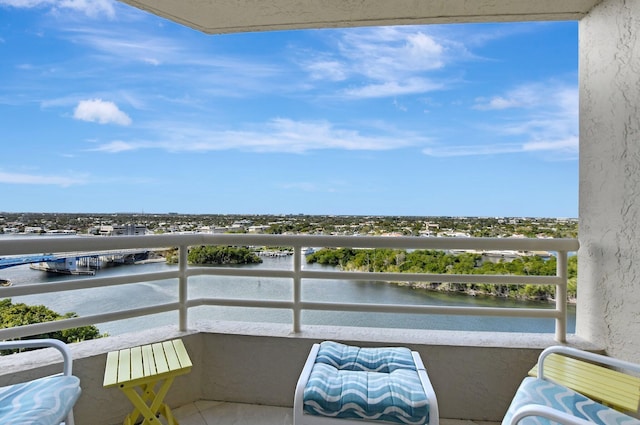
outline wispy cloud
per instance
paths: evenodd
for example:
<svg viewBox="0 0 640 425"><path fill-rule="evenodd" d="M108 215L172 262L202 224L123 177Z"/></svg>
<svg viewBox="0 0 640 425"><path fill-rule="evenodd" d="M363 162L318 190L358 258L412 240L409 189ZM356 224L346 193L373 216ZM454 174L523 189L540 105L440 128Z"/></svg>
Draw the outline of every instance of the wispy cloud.
<svg viewBox="0 0 640 425"><path fill-rule="evenodd" d="M345 89L337 89L339 94L347 98L364 98L389 97L425 93L443 88L444 81L438 81L431 73L442 69L454 58L468 57L466 50L461 43L428 33L426 27L410 27L393 27L371 28L343 31L339 33L339 37L331 47L331 52L311 52L306 49L303 53L305 58L299 61L301 66L313 81L347 82L357 81L358 86Z"/></svg>
<svg viewBox="0 0 640 425"><path fill-rule="evenodd" d="M423 151L426 155L440 157L507 154L512 153L540 153L547 152L555 154L554 159L576 159L578 152L578 88L574 85L552 81L540 83L526 83L500 94L490 97L477 99L474 108L492 115L490 121L501 123L496 125L484 125L482 130L496 139L508 139L504 144L493 143L484 145L442 145L429 147ZM501 116L511 111L517 111L520 113Z"/></svg>
<svg viewBox="0 0 640 425"><path fill-rule="evenodd" d="M84 178L53 175L44 175L20 173L13 173L0 171L0 183L9 184L43 185L51 185L65 187L87 183Z"/></svg>
<svg viewBox="0 0 640 425"><path fill-rule="evenodd" d="M150 147L152 146L147 144L141 143L132 143L116 140L100 145L96 148L90 150L111 153L117 153L129 151L138 150L146 147Z"/></svg>
<svg viewBox="0 0 640 425"><path fill-rule="evenodd" d="M426 155L436 157L476 156L489 155L504 154L522 152L524 148L519 144L490 144L485 145L465 145L445 146L431 147L423 149L422 152Z"/></svg>
<svg viewBox="0 0 640 425"><path fill-rule="evenodd" d="M115 103L108 101L104 101L101 99L92 99L80 101L74 111L74 118L82 121L97 122L101 124L116 124L126 126L130 125L132 121L130 117L125 112L121 111Z"/></svg>
<svg viewBox="0 0 640 425"><path fill-rule="evenodd" d="M88 54L102 55L111 62L116 59L120 62L132 62L143 63L155 66L165 63L179 62L186 59L188 55L177 40L151 33L147 33L135 28L127 28L123 24L122 31L115 32L111 29L82 26L77 26L65 29L64 37L75 43L83 45L89 48Z"/></svg>
<svg viewBox="0 0 640 425"><path fill-rule="evenodd" d="M344 80L348 78L348 70L343 63L338 60L326 59L320 58L312 62L306 63L304 66L312 79L315 80L327 80L335 82Z"/></svg>
<svg viewBox="0 0 640 425"><path fill-rule="evenodd" d="M93 18L103 17L114 18L116 13L115 10L115 5L113 0L0 0L0 6L8 6L18 8L50 8L53 13L65 13L68 11L76 11Z"/></svg>
<svg viewBox="0 0 640 425"><path fill-rule="evenodd" d="M563 152L572 155L577 155L579 142L579 138L576 136L572 136L564 139L548 140L539 140L525 143L522 150L526 152L541 151L552 151L561 153Z"/></svg>
<svg viewBox="0 0 640 425"><path fill-rule="evenodd" d="M443 41L425 33L425 28L411 27L406 28L394 27L386 27L344 32L340 46L342 57L350 62L352 70L358 74L363 75L375 80L390 80L407 76L415 73L439 69L445 65L446 59L446 48Z"/></svg>
<svg viewBox="0 0 640 425"><path fill-rule="evenodd" d="M424 137L406 132L390 131L381 135L378 128L374 136L365 134L362 129L358 130L338 127L327 121L297 121L285 118L277 118L262 124L256 124L244 129L216 130L204 127L198 127L191 123L158 124L158 135L153 140L135 141L115 141L102 144L89 150L113 153L145 149L159 149L171 152L199 152L229 150L235 150L257 152L274 152L303 153L311 151L331 149L344 150L364 150L375 151L396 149L405 147L424 145L428 140Z"/></svg>
<svg viewBox="0 0 640 425"><path fill-rule="evenodd" d="M421 78L413 78L405 81L389 81L379 84L369 84L359 88L348 89L343 92L349 97L362 98L360 99L368 98L391 97L419 93L425 93L442 89L444 85Z"/></svg>
<svg viewBox="0 0 640 425"><path fill-rule="evenodd" d="M295 81L278 61L273 61L271 57L259 58L237 52L218 52L210 44L196 38L172 36L172 33L166 33L133 21L134 23L116 23L111 26L75 26L63 29L61 37L72 44L84 46L83 55L74 59L74 63L90 64L89 72L85 71L90 81L101 75L127 75L119 85L129 87L134 91L153 82L154 86L164 89L153 91L167 96L173 92L187 93L196 100L197 95L209 102L212 96L243 97L264 93L295 91Z"/></svg>
<svg viewBox="0 0 640 425"><path fill-rule="evenodd" d="M540 83L533 83L521 85L505 93L496 95L489 98L485 98L481 97L476 99L476 103L474 107L479 110L499 110L515 108L532 108L548 102L550 96L556 97L557 84L552 85Z"/></svg>

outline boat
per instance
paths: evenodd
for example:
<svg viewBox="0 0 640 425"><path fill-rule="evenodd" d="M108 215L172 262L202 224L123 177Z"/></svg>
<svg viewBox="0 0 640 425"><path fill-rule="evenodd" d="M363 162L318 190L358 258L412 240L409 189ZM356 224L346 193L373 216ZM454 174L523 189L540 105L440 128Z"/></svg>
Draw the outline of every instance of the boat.
<svg viewBox="0 0 640 425"><path fill-rule="evenodd" d="M6 287L11 286L11 281L7 279L0 279L0 287Z"/></svg>
<svg viewBox="0 0 640 425"><path fill-rule="evenodd" d="M303 247L302 249L302 253L304 256L309 255L315 253L315 249L311 247Z"/></svg>

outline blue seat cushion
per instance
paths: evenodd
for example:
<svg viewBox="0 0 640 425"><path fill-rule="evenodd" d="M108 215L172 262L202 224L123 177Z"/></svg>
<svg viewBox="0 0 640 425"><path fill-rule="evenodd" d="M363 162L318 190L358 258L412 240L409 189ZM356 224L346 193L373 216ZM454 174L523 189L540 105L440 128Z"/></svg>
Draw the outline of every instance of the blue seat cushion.
<svg viewBox="0 0 640 425"><path fill-rule="evenodd" d="M388 373L398 369L416 370L411 352L408 348L402 347L366 348L351 346L331 341L325 341L320 344L320 348L316 358L316 363L322 363L331 365L340 370L367 371L371 372Z"/></svg>
<svg viewBox="0 0 640 425"><path fill-rule="evenodd" d="M520 385L503 420L502 425L508 425L516 410L523 406L531 404L546 406L601 425L640 425L639 420L596 402L566 387L549 381L531 377L526 377ZM531 416L523 419L519 424L526 425L542 425L555 424L556 422L540 417Z"/></svg>
<svg viewBox="0 0 640 425"><path fill-rule="evenodd" d="M65 419L80 395L81 391L79 378L72 376L56 375L0 388L0 425L58 425Z"/></svg>
<svg viewBox="0 0 640 425"><path fill-rule="evenodd" d="M429 419L429 405L410 350L402 347L382 348L360 348L328 341L321 344L316 360L304 391L304 412L311 414L339 418L375 420L405 424L426 424Z"/></svg>

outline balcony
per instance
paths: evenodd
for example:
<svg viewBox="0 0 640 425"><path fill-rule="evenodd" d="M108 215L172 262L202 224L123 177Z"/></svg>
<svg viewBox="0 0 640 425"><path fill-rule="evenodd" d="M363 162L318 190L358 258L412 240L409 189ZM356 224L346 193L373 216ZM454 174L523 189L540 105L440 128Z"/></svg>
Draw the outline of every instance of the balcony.
<svg viewBox="0 0 640 425"><path fill-rule="evenodd" d="M358 237L208 234L101 237L30 237L0 240L0 256L71 252L75 253L120 250L180 247L179 264L173 270L159 272L86 277L52 283L22 285L0 288L0 299L52 292L61 297L70 291L120 291L124 288L160 280L171 280L177 301L161 304L149 302L138 308L102 311L98 301L94 314L59 321L0 330L0 339L23 337L72 327L143 318L169 313L174 315L176 323L70 345L74 358L74 372L82 380L83 394L76 408L76 419L79 424L108 425L118 423L129 410L129 403L120 392L101 387L107 351L179 337L183 339L194 363L192 373L177 379L167 399L171 406L184 406L185 415L201 400L276 407L291 409L296 381L312 343L330 339L366 346L395 345L409 346L421 353L437 393L442 418L499 422L519 383L543 348L561 341L589 350L598 348L566 332L566 271L568 254L579 249L577 240L569 239ZM302 247L322 247L546 251L557 252L557 276L502 276L375 273L308 270L302 263ZM339 278L352 280L476 282L520 284L554 284L559 295L555 308L499 308L385 304L383 299L376 303L330 302L308 299L304 291L309 282ZM431 315L497 316L507 320L511 317L545 318L555 322L556 332L545 334L454 331L312 325L302 320L306 311L341 311ZM213 267L193 267L186 263L188 247L200 245L267 246L289 247L294 253L291 269L277 269ZM230 276L242 276L259 279L283 278L291 284L290 299L217 298L191 294L190 285L195 278L204 275L219 279ZM233 307L256 310L270 309L290 311L289 323L237 322L217 320L192 320L194 310L216 306ZM33 352L0 358L0 385L40 372L35 365L57 362L55 353Z"/></svg>
<svg viewBox="0 0 640 425"><path fill-rule="evenodd" d="M186 11L201 17L219 17L221 24L203 22L197 25L212 32L224 32L229 16L239 19L230 30L238 31L292 28L440 22L492 22L498 20L578 19L580 23L580 185L579 189L580 271L577 335L602 347L594 347L569 334L568 343L586 348L604 348L608 354L638 362L640 318L636 311L640 294L638 266L640 262L640 203L636 202L638 182L638 110L640 106L637 72L640 67L638 28L640 24L640 3L616 0L513 2L474 2L473 10L465 1L428 1L419 4L407 1L406 10L389 10L388 2L371 2L359 9L361 2L348 2L353 8L346 16L335 4L325 7L336 14L318 19L319 9L309 12L291 6L286 13L268 14L246 2L226 2L226 13L202 12L206 4L213 8L224 2L190 2L166 1L173 9L158 10L148 1L127 1L188 25L193 23ZM128 409L126 399L101 387L105 352L125 346L179 336L183 338L197 365L191 374L178 380L168 399L172 406L192 406L195 400L211 400L291 407L296 376L311 342L322 339L334 339L364 344L405 344L417 349L423 357L438 395L442 418L499 421L517 385L542 347L555 343L554 335L531 335L401 330L377 330L303 326L297 331L290 325L209 322L182 324L72 345L76 371L82 380L84 391L75 413L79 424L118 424ZM0 358L1 384L31 374L35 364L56 361L44 353L24 353L17 359ZM193 306L186 302L98 317L73 319L71 326L135 317L141 314L171 311L189 312ZM0 245L0 256L36 252L53 252L90 247L68 246L59 240L44 243ZM45 327L4 333L1 339L43 332ZM74 288L73 283L57 286L32 290L55 292ZM3 288L0 297L19 295L16 288ZM175 280L188 281L186 268L176 274ZM97 278L96 284L120 285L126 280L106 282ZM110 240L99 248L122 248ZM294 300L277 307L295 310ZM287 22L273 22L273 16L292 18ZM206 243L200 239L183 243ZM204 305L215 301L197 300ZM303 5L310 2L288 2Z"/></svg>

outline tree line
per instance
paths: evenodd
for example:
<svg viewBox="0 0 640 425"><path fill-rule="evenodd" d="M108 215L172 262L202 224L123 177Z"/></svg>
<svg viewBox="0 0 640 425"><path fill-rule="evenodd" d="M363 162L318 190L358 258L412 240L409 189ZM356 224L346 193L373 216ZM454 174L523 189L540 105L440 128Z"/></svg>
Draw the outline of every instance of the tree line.
<svg viewBox="0 0 640 425"><path fill-rule="evenodd" d="M207 265L226 265L249 264L255 264L262 263L262 259L247 247L219 246L196 246L189 249L187 256L187 260L189 264ZM178 249L176 248L165 254L168 263L174 264L178 262Z"/></svg>
<svg viewBox="0 0 640 425"><path fill-rule="evenodd" d="M12 299L0 299L0 328L10 328L25 325L78 317L76 313L71 312L63 315L55 312L43 305L29 305L22 303L12 303ZM100 333L97 327L92 325L75 328L65 329L32 336L25 339L51 338L70 343L99 338L108 335ZM3 355L18 351L19 350L0 350L0 355Z"/></svg>
<svg viewBox="0 0 640 425"><path fill-rule="evenodd" d="M551 276L556 274L556 258L552 256L548 259L535 255L517 257L511 261L501 260L497 262L484 261L482 254L470 253L453 254L438 250L418 250L412 251L389 249L325 248L307 256L307 262L335 266L347 271L442 274L486 275ZM395 282L429 290L489 295L521 299L550 300L555 299L555 285L532 285L470 283L426 282L417 282L413 283ZM577 295L577 257L573 256L568 259L568 297L573 300Z"/></svg>

